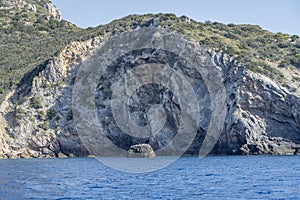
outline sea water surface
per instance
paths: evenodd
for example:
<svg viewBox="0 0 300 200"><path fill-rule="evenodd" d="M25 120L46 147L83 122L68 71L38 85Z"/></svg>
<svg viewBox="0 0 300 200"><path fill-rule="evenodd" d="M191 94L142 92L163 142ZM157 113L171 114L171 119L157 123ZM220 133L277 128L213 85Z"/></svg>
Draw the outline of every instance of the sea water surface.
<svg viewBox="0 0 300 200"><path fill-rule="evenodd" d="M167 167L157 171L141 174L127 173L114 170L101 164L97 159L91 158L61 159L38 159L0 160L0 199L300 199L300 156L216 156L199 159L198 157L182 157L174 163Z"/></svg>

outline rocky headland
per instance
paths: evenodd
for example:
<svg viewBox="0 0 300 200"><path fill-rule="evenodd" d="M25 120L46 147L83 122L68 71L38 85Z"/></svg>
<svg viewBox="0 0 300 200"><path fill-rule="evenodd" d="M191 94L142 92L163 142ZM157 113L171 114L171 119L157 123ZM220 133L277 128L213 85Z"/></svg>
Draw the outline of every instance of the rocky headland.
<svg viewBox="0 0 300 200"><path fill-rule="evenodd" d="M44 57L35 65L22 74L18 82L4 92L0 108L0 158L42 158L65 157L85 157L91 154L81 140L75 125L72 107L72 92L74 88L78 69L88 62L92 62L98 50L107 40L111 36L123 31L119 27L131 27L126 29L133 31L142 28L169 28L170 24L180 21L183 34L203 52L199 58L210 62L212 68L208 69L208 73L224 86L224 98L226 113L224 123L217 142L210 154L217 155L259 155L263 154L280 155L300 155L300 69L296 60L300 54L300 37L274 34L249 25L247 33L246 26L241 26L241 32L227 37L224 48L203 39L194 36L195 31L190 29L198 23L186 17L177 18L172 15L158 15L134 16L115 21L108 25L84 31L75 29L77 40L71 37L65 44L60 44L50 57ZM177 120L181 116L175 100L166 97L168 90L160 85L145 85L133 96L131 104L135 106L132 113L134 119L141 124L147 124L149 119L142 112L148 111L153 104L164 104L163 110L168 115L166 128L167 132L176 131L180 125ZM159 137L142 140L124 137L114 129L106 122L107 133L112 133L111 142L117 142L122 139L124 149L128 150L129 156L154 157L157 150L175 136L171 134ZM170 66L183 62L177 57L162 51L151 51L147 50L135 51L128 55L126 63L119 63L119 68L115 66L114 78L122 77L122 66L126 67L129 62L133 67L141 63L161 63ZM65 23L65 26L74 26L62 20L61 14L50 1L45 1L44 7L29 3L25 0L1 1L0 12L6 12L18 9L22 9L29 13L39 13L38 9L43 9L43 19L53 23ZM275 56L270 58L262 52L258 53L246 48L239 51L228 46L227 41L232 39L231 43L238 41L250 40L252 32L258 38L256 31L265 33L264 38L271 37L282 45L277 52L270 52ZM183 66L182 70L189 80L194 81L196 94L201 98L201 105L207 108L202 110L202 116L211 117L211 101L207 86L202 83L203 79L187 67ZM201 146L206 136L209 123L206 119L202 120L191 145L184 154L188 155L198 155ZM109 80L103 80L98 87L96 98L96 104L98 111L98 119L102 117L101 107L109 88L103 87L109 84ZM215 35L230 33L225 31L237 25L228 25L226 29L218 23L214 24L199 24L198 36L203 28L203 34L211 29L222 30ZM296 58L292 61L286 62L285 58L293 54L286 53L293 49ZM34 26L36 21L22 20L24 26ZM216 83L215 91L220 89Z"/></svg>

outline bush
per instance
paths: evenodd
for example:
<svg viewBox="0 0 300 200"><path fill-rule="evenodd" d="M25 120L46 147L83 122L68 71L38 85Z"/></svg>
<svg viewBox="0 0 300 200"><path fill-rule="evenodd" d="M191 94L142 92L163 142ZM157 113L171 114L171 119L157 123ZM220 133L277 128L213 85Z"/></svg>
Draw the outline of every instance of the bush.
<svg viewBox="0 0 300 200"><path fill-rule="evenodd" d="M31 100L30 105L32 108L39 109L43 108L42 102L42 98L38 96L37 97L33 97Z"/></svg>
<svg viewBox="0 0 300 200"><path fill-rule="evenodd" d="M300 57L293 56L289 57L289 59L290 63L298 68L300 68Z"/></svg>
<svg viewBox="0 0 300 200"><path fill-rule="evenodd" d="M293 35L291 38L293 42L299 39L299 36L297 35Z"/></svg>
<svg viewBox="0 0 300 200"><path fill-rule="evenodd" d="M20 107L16 109L16 115L15 115L18 120L19 120L23 119L26 115L26 111L22 108Z"/></svg>
<svg viewBox="0 0 300 200"><path fill-rule="evenodd" d="M50 129L50 127L49 123L45 122L41 123L38 125L38 128L40 128L46 131Z"/></svg>
<svg viewBox="0 0 300 200"><path fill-rule="evenodd" d="M236 35L230 32L228 32L224 34L225 37L231 39L236 39L240 38Z"/></svg>
<svg viewBox="0 0 300 200"><path fill-rule="evenodd" d="M284 60L282 61L281 61L279 65L277 66L279 67L283 67L281 68L288 66L290 63L288 61Z"/></svg>
<svg viewBox="0 0 300 200"><path fill-rule="evenodd" d="M290 45L286 42L280 42L279 44L278 42L278 47L281 48L286 48Z"/></svg>
<svg viewBox="0 0 300 200"><path fill-rule="evenodd" d="M47 118L50 120L54 119L53 118L57 113L57 111L55 110L49 109L47 112Z"/></svg>
<svg viewBox="0 0 300 200"><path fill-rule="evenodd" d="M212 21L210 20L206 20L205 23L207 25L211 25L212 23Z"/></svg>
<svg viewBox="0 0 300 200"><path fill-rule="evenodd" d="M39 112L38 110L38 116L39 120L45 120L46 115L44 111L40 110Z"/></svg>

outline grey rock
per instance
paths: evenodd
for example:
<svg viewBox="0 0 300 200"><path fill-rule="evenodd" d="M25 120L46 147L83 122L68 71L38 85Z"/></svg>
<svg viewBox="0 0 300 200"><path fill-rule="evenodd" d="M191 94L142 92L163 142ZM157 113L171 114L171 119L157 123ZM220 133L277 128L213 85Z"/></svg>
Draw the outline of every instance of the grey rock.
<svg viewBox="0 0 300 200"><path fill-rule="evenodd" d="M84 135L84 130L79 133L76 129L73 117L72 102L72 93L78 68L86 63L94 61L96 51L103 43L102 37L83 42L75 42L69 45L56 57L52 59L42 68L32 72L33 79L8 95L0 107L0 158L86 156L94 153L87 150L79 135ZM211 154L225 154L252 155L266 154L283 155L300 154L300 97L295 93L291 93L275 82L265 76L254 73L236 63L234 59L224 54L205 47L199 47L203 53L199 60L211 60L214 64L208 69L208 73L216 84L208 86L216 90L220 89L218 83L224 83L226 94L223 98L226 102L226 116L220 137ZM207 131L212 114L211 105L211 96L208 92L208 87L204 83L203 78L188 67L179 63L184 63L183 59L162 51L150 52L146 50L132 52L128 55L123 57L107 70L107 76L99 80L95 100L97 116L110 139L114 143L118 143L119 147L126 150L130 149L128 154L152 157L155 152L169 144L171 148L167 151L155 153L160 155L178 154L176 142L172 140L180 126L180 117L181 111L176 98L168 88L158 85L150 84L140 87L135 93L128 97L130 106L130 117L137 124L141 126L147 126L151 121L156 120L151 129L152 135L147 135L143 138L131 137L120 130L114 122L109 109L110 104L105 100L111 97L110 85L116 82L128 69L143 64L163 62L169 66L177 67L192 85L199 101L201 116L197 133L190 147L185 153L189 155L197 155L207 135ZM41 107L32 107L32 100L37 97L41 97ZM48 4L48 9L58 20L60 15ZM49 110L53 110L53 115L50 120L48 114ZM91 143L100 144L96 137ZM215 75L216 69L220 72L220 76ZM191 138L182 138L183 143ZM106 151L106 146L100 149ZM166 72L161 72L162 77ZM186 44L176 44L180 46ZM132 146L136 144L142 145Z"/></svg>
<svg viewBox="0 0 300 200"><path fill-rule="evenodd" d="M27 9L33 12L37 12L37 9L35 5L33 4L28 4L27 7Z"/></svg>
<svg viewBox="0 0 300 200"><path fill-rule="evenodd" d="M51 3L46 3L44 7L45 7L50 15L50 19L54 19L55 20L60 21L62 20L62 16L59 10Z"/></svg>
<svg viewBox="0 0 300 200"><path fill-rule="evenodd" d="M152 148L149 144L140 144L136 145L132 145L128 151L128 157L133 158L152 158L156 156L155 153Z"/></svg>
<svg viewBox="0 0 300 200"><path fill-rule="evenodd" d="M82 144L75 130L74 124L72 121L72 82L74 77L72 72L101 42L101 38L96 38L82 43L76 42L72 43L63 50L59 56L51 60L39 71L33 71L34 77L29 84L25 84L7 96L6 100L0 107L0 156L3 158L10 158L27 157L28 153L31 158L56 157L61 157L62 154L68 156L85 156L90 155ZM31 105L32 99L40 96L40 101L41 107L36 108ZM17 120L16 117L19 111L23 114ZM50 119L47 113L51 110L53 114ZM20 105L17 108L16 103Z"/></svg>
<svg viewBox="0 0 300 200"><path fill-rule="evenodd" d="M58 153L57 157L60 158L68 158L68 156L62 153Z"/></svg>

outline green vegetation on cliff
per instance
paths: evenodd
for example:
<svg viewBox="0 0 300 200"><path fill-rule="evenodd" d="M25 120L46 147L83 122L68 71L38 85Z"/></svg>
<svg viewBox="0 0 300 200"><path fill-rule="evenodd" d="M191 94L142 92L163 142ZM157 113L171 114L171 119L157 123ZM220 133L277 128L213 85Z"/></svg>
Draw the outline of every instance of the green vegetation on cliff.
<svg viewBox="0 0 300 200"><path fill-rule="evenodd" d="M66 45L73 41L84 41L93 37L119 33L123 31L135 29L138 27L146 27L157 26L172 29L180 32L186 35L191 39L216 50L225 52L232 56L235 56L238 61L253 71L264 74L279 81L284 79L284 75L276 68L294 66L300 69L300 43L299 36L280 33L272 33L254 25L240 25L230 24L226 25L221 23L207 21L204 23L194 21L184 16L179 18L172 14L150 14L141 16L135 15L129 16L120 20L116 20L109 24L93 28L82 29L66 21L51 18L45 6L50 1L46 0L35 1L31 0L12 0L17 4L10 5L7 0L0 0L0 103L8 91L16 87L24 75L54 56L58 54Z"/></svg>

